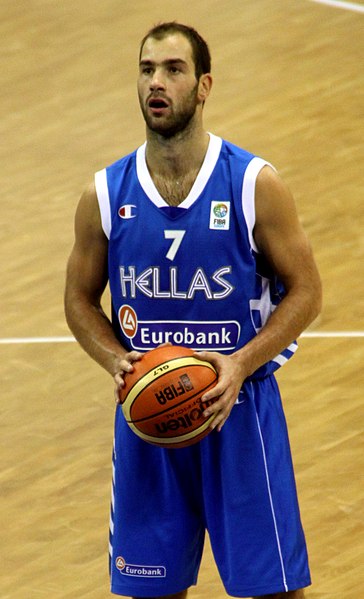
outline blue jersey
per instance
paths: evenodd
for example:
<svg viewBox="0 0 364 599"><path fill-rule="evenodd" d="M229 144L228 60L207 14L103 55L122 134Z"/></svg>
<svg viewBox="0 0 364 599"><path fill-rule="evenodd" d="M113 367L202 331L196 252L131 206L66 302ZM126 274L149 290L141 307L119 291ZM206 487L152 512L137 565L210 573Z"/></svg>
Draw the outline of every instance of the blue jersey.
<svg viewBox="0 0 364 599"><path fill-rule="evenodd" d="M284 295L284 289L259 252L254 241L255 209L254 197L256 177L267 162L211 134L210 143L202 166L188 197L177 207L170 207L159 194L148 171L145 156L146 145L97 173L95 179L103 229L109 240L109 280L112 299L112 319L115 332L124 347L145 352L164 342L187 346L193 349L230 353L242 347L258 333ZM297 348L294 343L281 354L258 370L254 376L261 377L270 374L291 357Z"/></svg>

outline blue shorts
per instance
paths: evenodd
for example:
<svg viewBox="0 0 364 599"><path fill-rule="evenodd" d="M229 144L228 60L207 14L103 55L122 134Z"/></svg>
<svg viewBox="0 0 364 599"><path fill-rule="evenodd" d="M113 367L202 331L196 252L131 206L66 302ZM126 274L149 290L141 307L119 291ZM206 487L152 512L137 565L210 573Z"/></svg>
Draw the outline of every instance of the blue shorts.
<svg viewBox="0 0 364 599"><path fill-rule="evenodd" d="M203 550L205 531L209 533L212 551L227 594L238 597L248 597L287 591L309 586L310 578L305 541L301 524L286 424L277 385L274 376L244 384L243 402L234 406L220 434L214 431L197 445L180 449L164 449L153 446L139 439L128 427L118 406L116 415L110 548L111 592L125 596L156 597L176 593L196 584Z"/></svg>

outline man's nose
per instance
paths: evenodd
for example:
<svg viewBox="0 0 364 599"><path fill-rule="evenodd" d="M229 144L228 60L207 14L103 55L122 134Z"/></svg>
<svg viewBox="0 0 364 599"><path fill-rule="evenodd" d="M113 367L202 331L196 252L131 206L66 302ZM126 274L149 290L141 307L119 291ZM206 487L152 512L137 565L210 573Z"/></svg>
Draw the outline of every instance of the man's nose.
<svg viewBox="0 0 364 599"><path fill-rule="evenodd" d="M150 84L150 89L153 91L158 90L165 89L165 79L163 73L160 69L155 69L155 70L151 79Z"/></svg>

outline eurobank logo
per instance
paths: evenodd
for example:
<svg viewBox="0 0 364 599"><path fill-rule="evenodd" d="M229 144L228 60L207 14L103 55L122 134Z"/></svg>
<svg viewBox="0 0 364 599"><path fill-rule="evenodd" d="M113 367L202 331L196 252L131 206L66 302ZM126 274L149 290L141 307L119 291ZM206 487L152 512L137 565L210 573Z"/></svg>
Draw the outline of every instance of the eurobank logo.
<svg viewBox="0 0 364 599"><path fill-rule="evenodd" d="M124 305L120 307L118 315L121 328L124 334L129 338L133 338L137 331L138 327L138 323L137 316L135 312L131 306L127 305Z"/></svg>
<svg viewBox="0 0 364 599"><path fill-rule="evenodd" d="M235 350L240 336L240 324L236 321L144 321L138 320L137 327L134 337L129 335L131 345L134 350L147 351L165 343L171 343L175 345L182 345L196 351L220 351Z"/></svg>
<svg viewBox="0 0 364 599"><path fill-rule="evenodd" d="M130 340L130 344L133 350L142 351L147 351L165 343L171 343L175 345L182 345L196 351L230 351L236 349L240 335L240 325L238 321L198 321L160 320L140 320L134 309L129 304L123 304L118 311L119 322L122 333Z"/></svg>
<svg viewBox="0 0 364 599"><path fill-rule="evenodd" d="M166 578L166 567L164 566L137 565L133 564L128 564L123 557L120 556L116 558L115 563L116 567L122 575L137 577L148 578Z"/></svg>

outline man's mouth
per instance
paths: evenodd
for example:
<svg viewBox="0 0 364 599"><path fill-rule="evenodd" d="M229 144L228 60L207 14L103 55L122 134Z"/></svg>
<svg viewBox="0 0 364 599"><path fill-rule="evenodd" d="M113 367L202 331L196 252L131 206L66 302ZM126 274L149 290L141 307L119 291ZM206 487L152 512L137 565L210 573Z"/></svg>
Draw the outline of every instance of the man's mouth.
<svg viewBox="0 0 364 599"><path fill-rule="evenodd" d="M162 111L169 106L168 102L164 99L159 97L153 97L148 100L148 105L150 109L154 112L158 112Z"/></svg>

